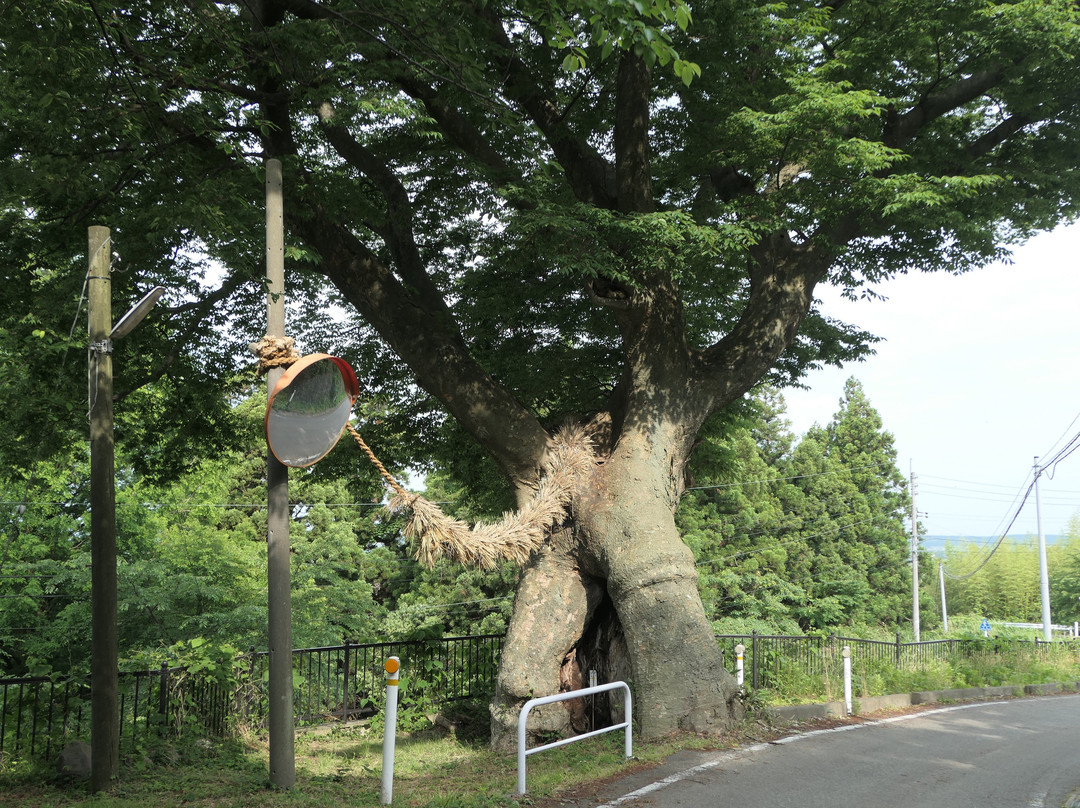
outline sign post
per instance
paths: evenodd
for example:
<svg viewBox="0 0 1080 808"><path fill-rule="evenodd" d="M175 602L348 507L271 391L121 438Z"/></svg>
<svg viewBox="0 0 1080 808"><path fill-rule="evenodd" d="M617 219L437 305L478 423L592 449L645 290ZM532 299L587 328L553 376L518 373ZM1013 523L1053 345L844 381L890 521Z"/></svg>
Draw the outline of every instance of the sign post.
<svg viewBox="0 0 1080 808"><path fill-rule="evenodd" d="M843 666L844 691L846 714L851 715L853 711L852 684L851 650L850 646L844 646L842 650Z"/></svg>

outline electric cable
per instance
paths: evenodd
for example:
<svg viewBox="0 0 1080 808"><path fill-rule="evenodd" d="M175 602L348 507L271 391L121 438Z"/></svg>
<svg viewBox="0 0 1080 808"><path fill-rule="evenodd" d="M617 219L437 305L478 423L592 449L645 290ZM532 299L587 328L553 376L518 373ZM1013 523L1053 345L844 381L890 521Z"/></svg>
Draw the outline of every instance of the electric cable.
<svg viewBox="0 0 1080 808"><path fill-rule="evenodd" d="M1000 547L1005 539L1009 530L1015 522L1035 485L1033 480L1025 492L1019 505L1016 509L1008 525L997 540L993 547L978 565L971 572L961 575L955 575L942 568L945 576L953 580L960 581L970 578L983 569Z"/></svg>
<svg viewBox="0 0 1080 808"><path fill-rule="evenodd" d="M879 463L862 466L838 469L810 474L786 476L758 480L754 480L712 485L687 487L684 491L696 491L715 490L753 485L762 485L771 483L791 480L806 479L823 476L838 474L846 472L865 470L890 465L892 461L883 461Z"/></svg>

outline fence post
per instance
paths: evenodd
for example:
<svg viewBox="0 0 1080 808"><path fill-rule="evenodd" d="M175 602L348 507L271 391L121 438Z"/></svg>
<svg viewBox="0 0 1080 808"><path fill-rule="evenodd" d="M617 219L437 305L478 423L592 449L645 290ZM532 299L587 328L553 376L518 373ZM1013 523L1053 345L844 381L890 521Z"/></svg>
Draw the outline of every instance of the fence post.
<svg viewBox="0 0 1080 808"><path fill-rule="evenodd" d="M756 629L752 631L751 642L751 673L752 691L757 692L759 683L758 664L758 652L757 633Z"/></svg>
<svg viewBox="0 0 1080 808"><path fill-rule="evenodd" d="M352 701L352 696L350 682L350 641L345 640L344 645L344 658L342 692L342 714L341 718L342 722L348 722Z"/></svg>
<svg viewBox="0 0 1080 808"><path fill-rule="evenodd" d="M252 705L255 701L255 670L256 650L254 645L249 645L249 668L248 691L247 696L244 700L242 706L244 718L247 719L251 716Z"/></svg>
<svg viewBox="0 0 1080 808"><path fill-rule="evenodd" d="M844 694L845 698L846 712L849 716L853 713L852 687L851 649L849 645L845 645L842 650L843 662Z"/></svg>
<svg viewBox="0 0 1080 808"><path fill-rule="evenodd" d="M901 667L901 635L899 631L896 634L895 651L896 667L899 668Z"/></svg>
<svg viewBox="0 0 1080 808"><path fill-rule="evenodd" d="M167 689L168 691L168 666L167 662L162 662L160 670L160 686L158 711L161 717L162 725L161 734L165 734L168 704Z"/></svg>

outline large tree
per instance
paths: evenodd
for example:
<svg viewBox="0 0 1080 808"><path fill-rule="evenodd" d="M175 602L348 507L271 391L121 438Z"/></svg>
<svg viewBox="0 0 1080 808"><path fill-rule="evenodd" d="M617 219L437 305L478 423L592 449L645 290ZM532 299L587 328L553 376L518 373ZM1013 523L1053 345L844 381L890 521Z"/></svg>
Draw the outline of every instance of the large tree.
<svg viewBox="0 0 1080 808"><path fill-rule="evenodd" d="M869 335L821 316L813 301L818 284L835 284L854 294L899 271L966 271L1003 255L1004 246L1076 215L1080 176L1080 26L1074 0L753 3L668 0L474 0L278 0L117 2L113 0L4 1L0 208L8 270L21 273L20 301L54 288L53 299L74 300L81 274L45 272L37 263L47 253L61 263L82 253L87 222L109 223L129 271L117 284L124 293L163 277L182 285L168 333L147 330L145 351L120 357L134 370L120 385L230 367L229 346L256 337L260 254L260 167L267 156L285 161L293 293L315 293L322 278L363 322L332 345L357 361L370 394L430 403L492 461L520 500L528 497L554 445L553 428L568 418L586 425L596 463L578 482L562 523L522 572L492 715L498 740L528 696L555 691L590 665L632 676L644 735L723 727L732 716L734 695L696 589L694 562L672 518L700 427L764 378L795 379L808 364L849 359L865 351ZM199 282L201 255L221 261L223 282ZM440 422L412 403L424 437L434 436ZM0 372L29 372L3 353ZM540 719L556 729L565 719L557 710ZM179 382L175 394L194 404L189 386ZM233 329L221 332L230 300Z"/></svg>

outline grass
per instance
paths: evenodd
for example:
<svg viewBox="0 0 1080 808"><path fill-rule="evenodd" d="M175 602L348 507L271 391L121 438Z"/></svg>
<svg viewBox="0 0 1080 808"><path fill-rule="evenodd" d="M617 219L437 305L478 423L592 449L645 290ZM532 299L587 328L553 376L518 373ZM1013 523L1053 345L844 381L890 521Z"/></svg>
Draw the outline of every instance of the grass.
<svg viewBox="0 0 1080 808"><path fill-rule="evenodd" d="M1032 646L1015 647L1011 645L987 648L948 659L931 660L898 668L891 660L856 660L852 667L852 681L855 698L929 690L987 686L1043 684L1053 682L1074 682L1080 680L1080 648L1071 644L1058 643L1036 649ZM758 699L770 705L795 704L843 699L842 667L838 659L828 659L825 674L809 674L797 663L779 666L779 672L770 672L766 686L758 688Z"/></svg>
<svg viewBox="0 0 1080 808"><path fill-rule="evenodd" d="M296 784L284 791L270 785L268 771L269 754L266 737L250 734L213 742L196 737L158 742L122 759L120 776L108 793L88 796L85 784L64 781L48 770L9 760L0 760L0 805L4 808L142 808L147 805L180 806L187 808L334 808L379 806L381 793L382 739L380 731L363 728L339 728L298 733L295 746ZM730 748L773 731L752 721L723 738L686 736L634 744L635 760L626 761L621 730L528 757L527 799L516 799L517 755L493 753L487 746L486 727L475 718L487 714L482 705L474 708L456 717L458 731L429 730L401 736L398 740L392 805L402 808L487 808L553 804L561 792L628 771L632 767L657 763L678 750ZM914 670L898 670L886 663L859 666L854 673L856 695L1000 684L1026 684L1080 680L1080 651L1065 646L1033 653L999 649ZM750 702L761 705L836 699L843 684L832 669L827 677L791 674L775 691L760 690Z"/></svg>
<svg viewBox="0 0 1080 808"><path fill-rule="evenodd" d="M252 736L210 743L204 740L163 743L122 761L121 775L110 792L89 796L84 783L67 782L42 769L17 768L0 773L0 806L7 808L68 808L75 805L97 808L143 808L148 805L193 808L333 808L379 806L381 793L382 737L358 728L300 733L296 741L296 784L284 791L269 784L267 738ZM634 767L659 762L677 750L691 748L715 749L734 746L746 739L736 733L725 739L685 736L634 745L634 760L624 758L623 732L619 731L528 756L527 798L516 798L517 755L491 752L483 736L457 737L440 730L415 733L398 739L392 805L401 808L489 808L541 804L564 790L619 774Z"/></svg>

